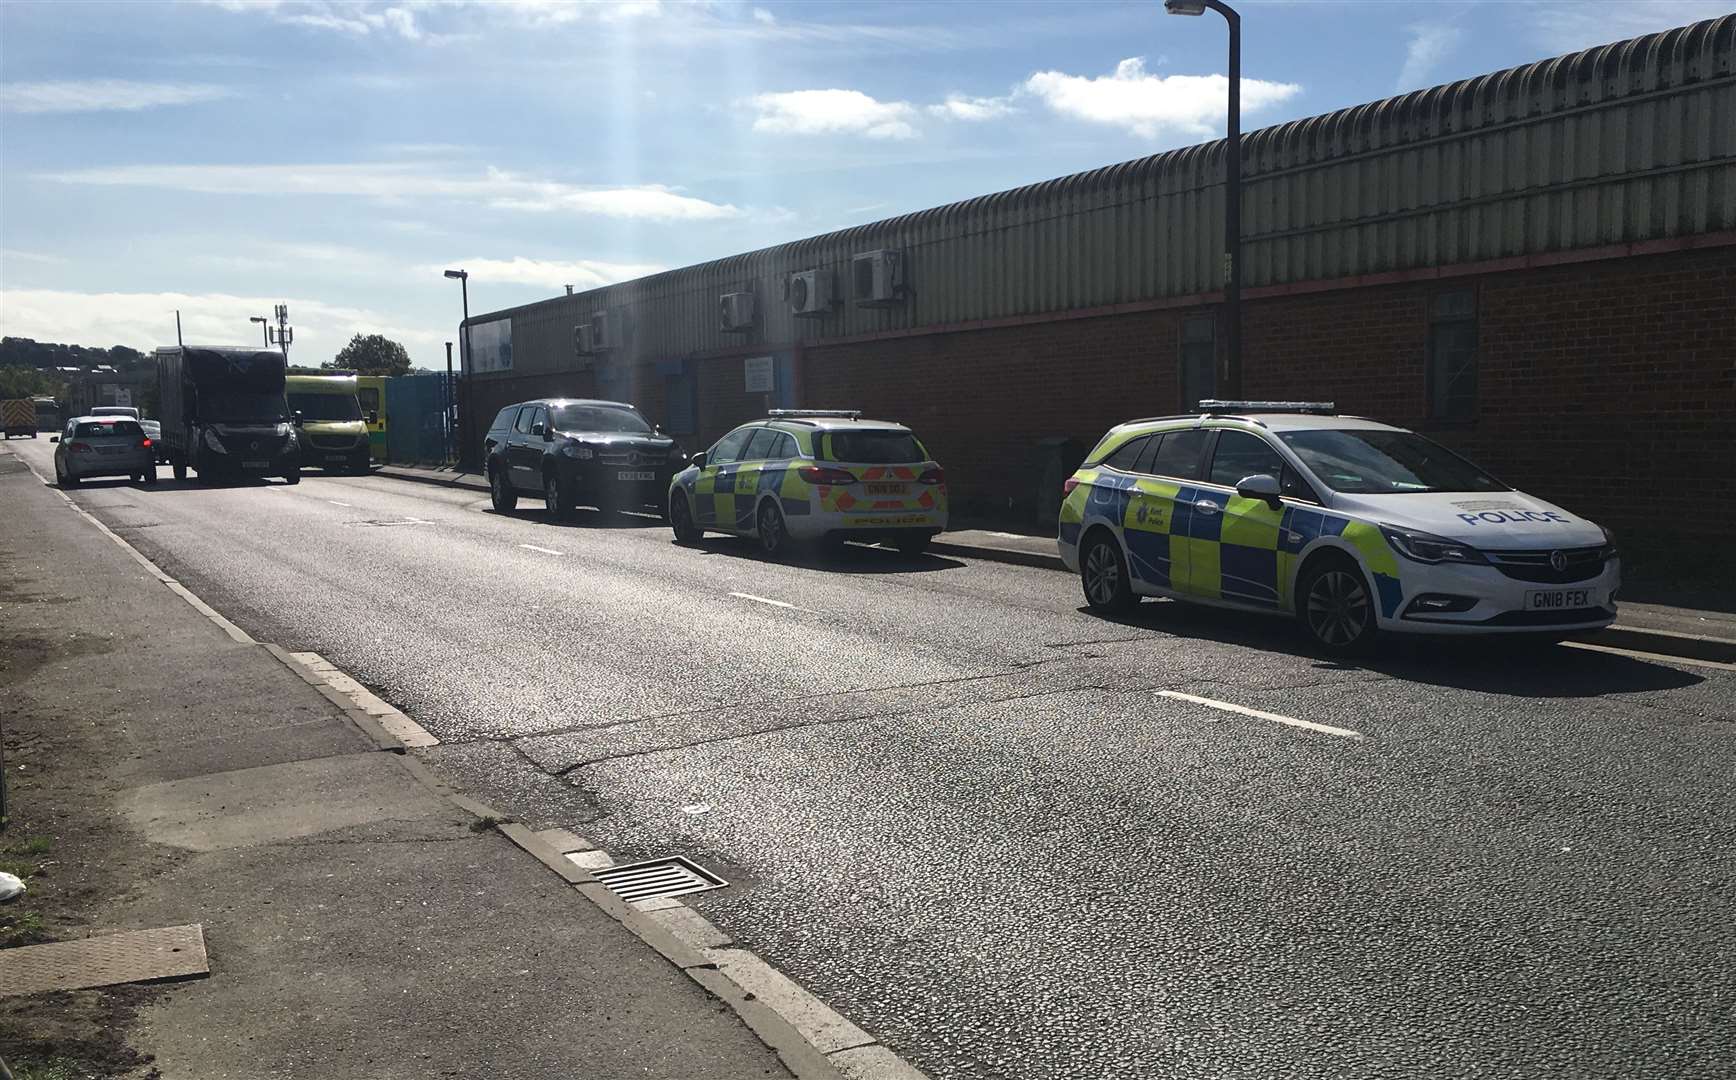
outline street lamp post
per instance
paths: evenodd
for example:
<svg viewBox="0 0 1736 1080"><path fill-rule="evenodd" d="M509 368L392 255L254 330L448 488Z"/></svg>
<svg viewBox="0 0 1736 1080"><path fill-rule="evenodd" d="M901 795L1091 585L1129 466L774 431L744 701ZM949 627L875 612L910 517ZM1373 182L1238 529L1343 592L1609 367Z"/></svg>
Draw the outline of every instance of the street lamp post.
<svg viewBox="0 0 1736 1080"><path fill-rule="evenodd" d="M262 341L268 348L270 343L269 336L269 318L258 316L250 317L250 322L260 324L262 333Z"/></svg>
<svg viewBox="0 0 1736 1080"><path fill-rule="evenodd" d="M1225 19L1228 29L1228 106L1226 154L1224 289L1227 330L1227 349L1224 383L1219 396L1234 400L1242 396L1241 255L1240 219L1241 213L1240 87L1240 21L1238 12L1220 0L1165 0L1165 12L1174 15L1201 16L1207 8L1218 12Z"/></svg>
<svg viewBox="0 0 1736 1080"><path fill-rule="evenodd" d="M473 383L474 363L471 347L467 292L468 274L466 270L444 270L444 278L460 280L463 311L463 344L460 367L463 390L459 402L459 427L461 443L458 449L458 459L461 465L467 461L474 450L471 430L475 391Z"/></svg>

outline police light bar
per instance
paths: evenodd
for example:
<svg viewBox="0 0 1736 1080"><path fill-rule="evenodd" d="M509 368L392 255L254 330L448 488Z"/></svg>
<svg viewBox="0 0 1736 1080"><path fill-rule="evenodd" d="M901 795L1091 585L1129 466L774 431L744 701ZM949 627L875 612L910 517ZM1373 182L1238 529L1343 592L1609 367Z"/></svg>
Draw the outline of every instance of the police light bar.
<svg viewBox="0 0 1736 1080"><path fill-rule="evenodd" d="M773 409L768 411L766 415L770 418L803 418L824 417L828 418L859 419L862 415L862 410L792 409Z"/></svg>
<svg viewBox="0 0 1736 1080"><path fill-rule="evenodd" d="M1257 401L1230 401L1214 399L1203 399L1198 402L1199 411L1210 413L1261 412L1286 413L1301 413L1331 415L1336 414L1335 402Z"/></svg>

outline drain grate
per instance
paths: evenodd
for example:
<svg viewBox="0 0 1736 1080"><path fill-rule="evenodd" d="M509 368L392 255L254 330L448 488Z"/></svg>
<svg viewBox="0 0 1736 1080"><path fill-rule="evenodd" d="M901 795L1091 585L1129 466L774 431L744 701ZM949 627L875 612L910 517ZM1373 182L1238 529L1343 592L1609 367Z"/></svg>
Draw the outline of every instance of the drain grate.
<svg viewBox="0 0 1736 1080"><path fill-rule="evenodd" d="M678 896L727 886L728 882L680 855L592 870L592 875L620 899L629 902L653 898Z"/></svg>

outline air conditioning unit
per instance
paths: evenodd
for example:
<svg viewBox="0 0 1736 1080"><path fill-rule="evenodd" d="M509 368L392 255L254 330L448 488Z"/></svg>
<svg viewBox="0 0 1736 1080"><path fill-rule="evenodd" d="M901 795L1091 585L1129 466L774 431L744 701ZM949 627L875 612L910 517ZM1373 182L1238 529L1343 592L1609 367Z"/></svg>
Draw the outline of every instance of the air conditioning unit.
<svg viewBox="0 0 1736 1080"><path fill-rule="evenodd" d="M825 269L813 269L792 274L788 280L788 297L791 313L798 317L819 317L831 312L833 301L833 288L832 271Z"/></svg>
<svg viewBox="0 0 1736 1080"><path fill-rule="evenodd" d="M754 294L750 292L723 293L720 298L720 326L723 331L738 333L753 330L755 314Z"/></svg>
<svg viewBox="0 0 1736 1080"><path fill-rule="evenodd" d="M590 322L590 343L593 352L599 353L617 348L619 344L619 324L618 316L605 310L592 315Z"/></svg>
<svg viewBox="0 0 1736 1080"><path fill-rule="evenodd" d="M858 306L887 306L901 302L905 296L902 253L896 250L879 250L855 254L852 258L852 298Z"/></svg>
<svg viewBox="0 0 1736 1080"><path fill-rule="evenodd" d="M574 327L574 342L575 354L580 357L587 357L593 355L595 351L592 326L589 322L579 324Z"/></svg>

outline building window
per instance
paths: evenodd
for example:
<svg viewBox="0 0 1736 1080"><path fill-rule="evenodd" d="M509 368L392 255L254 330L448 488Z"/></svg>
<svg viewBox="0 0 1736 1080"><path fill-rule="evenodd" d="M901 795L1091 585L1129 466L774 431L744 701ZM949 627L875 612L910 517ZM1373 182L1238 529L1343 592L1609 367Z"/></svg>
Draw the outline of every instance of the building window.
<svg viewBox="0 0 1736 1080"><path fill-rule="evenodd" d="M1467 421L1475 418L1477 403L1477 318L1475 293L1469 289L1436 295L1431 302L1426 362L1428 417L1438 421Z"/></svg>
<svg viewBox="0 0 1736 1080"><path fill-rule="evenodd" d="M1185 319L1182 325L1181 346L1181 411L1192 411L1200 400L1213 398L1216 394L1215 316L1201 316Z"/></svg>

